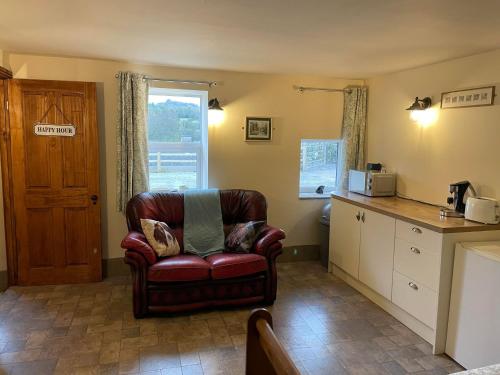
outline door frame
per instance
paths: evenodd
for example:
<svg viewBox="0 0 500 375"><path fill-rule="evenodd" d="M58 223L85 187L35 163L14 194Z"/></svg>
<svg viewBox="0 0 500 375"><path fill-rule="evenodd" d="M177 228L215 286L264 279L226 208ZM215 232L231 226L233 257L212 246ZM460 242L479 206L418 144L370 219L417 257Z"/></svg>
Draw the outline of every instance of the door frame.
<svg viewBox="0 0 500 375"><path fill-rule="evenodd" d="M10 143L10 129L8 111L8 80L0 80L0 151L2 184L3 194L5 238L7 263L8 286L17 284L18 277L17 272L17 264L15 235L16 231L15 222L12 191L12 182L10 178L11 172L11 163L12 157Z"/></svg>

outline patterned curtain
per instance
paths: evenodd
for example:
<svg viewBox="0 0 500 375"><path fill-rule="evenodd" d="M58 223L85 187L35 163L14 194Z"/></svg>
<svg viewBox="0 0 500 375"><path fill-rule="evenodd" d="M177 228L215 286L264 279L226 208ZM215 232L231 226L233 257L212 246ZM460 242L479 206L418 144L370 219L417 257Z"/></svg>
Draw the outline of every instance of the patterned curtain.
<svg viewBox="0 0 500 375"><path fill-rule="evenodd" d="M128 72L118 72L118 79L119 83L118 94L117 139L117 205L118 211L125 211L126 205L130 198L139 193L149 190L149 173L147 131L147 114L148 82L144 79L144 75Z"/></svg>
<svg viewBox="0 0 500 375"><path fill-rule="evenodd" d="M344 189L348 189L348 175L350 169L364 169L365 157L364 152L367 109L367 87L359 87L351 86L347 88L352 90L344 92L344 107L342 129L342 136L340 165L341 176L338 187Z"/></svg>

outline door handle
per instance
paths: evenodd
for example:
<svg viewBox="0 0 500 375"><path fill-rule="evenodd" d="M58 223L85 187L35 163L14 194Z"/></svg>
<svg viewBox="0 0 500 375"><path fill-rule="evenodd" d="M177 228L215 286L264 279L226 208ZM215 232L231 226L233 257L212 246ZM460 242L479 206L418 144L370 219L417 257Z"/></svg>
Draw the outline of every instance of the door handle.
<svg viewBox="0 0 500 375"><path fill-rule="evenodd" d="M418 286L413 282L410 282L408 283L409 287L410 287L415 290L418 290Z"/></svg>
<svg viewBox="0 0 500 375"><path fill-rule="evenodd" d="M361 217L360 213L359 211L356 215L357 222L358 221L359 221Z"/></svg>
<svg viewBox="0 0 500 375"><path fill-rule="evenodd" d="M361 216L361 219L364 224L365 221L365 212L363 212Z"/></svg>
<svg viewBox="0 0 500 375"><path fill-rule="evenodd" d="M98 198L98 196L94 194L95 195L91 195L90 197L90 201L91 200L93 205L96 205Z"/></svg>

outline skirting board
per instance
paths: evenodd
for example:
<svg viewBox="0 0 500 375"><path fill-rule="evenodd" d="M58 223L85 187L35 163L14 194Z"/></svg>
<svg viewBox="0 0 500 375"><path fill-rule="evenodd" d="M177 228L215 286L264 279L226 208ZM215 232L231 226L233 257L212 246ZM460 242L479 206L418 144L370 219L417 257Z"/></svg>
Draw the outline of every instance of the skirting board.
<svg viewBox="0 0 500 375"><path fill-rule="evenodd" d="M319 259L319 246L315 245L302 245L298 246L283 247L283 254L278 257L277 261L281 263L303 261L315 261ZM130 267L124 263L123 258L111 258L109 259L103 259L102 262L103 277L124 276L130 275ZM0 287L2 281L0 272Z"/></svg>
<svg viewBox="0 0 500 375"><path fill-rule="evenodd" d="M435 334L433 330L391 302L348 274L344 271L330 262L330 269L333 274L341 279L365 296L410 329L432 345L433 345ZM437 355L442 353L433 353Z"/></svg>
<svg viewBox="0 0 500 375"><path fill-rule="evenodd" d="M279 263L305 261L315 261L319 259L319 246L315 245L302 245L298 246L283 247L283 254L277 258ZM102 259L102 266L103 278L119 276L126 276L130 275L130 267L124 263L123 258ZM7 271L0 271L0 293L8 288L8 278Z"/></svg>
<svg viewBox="0 0 500 375"><path fill-rule="evenodd" d="M124 263L124 258L119 258L102 259L102 268L103 278L109 277L122 276L126 276L130 275L130 267Z"/></svg>
<svg viewBox="0 0 500 375"><path fill-rule="evenodd" d="M4 271L0 271L0 292L2 292L7 289L8 285L8 275L6 270L2 270Z"/></svg>

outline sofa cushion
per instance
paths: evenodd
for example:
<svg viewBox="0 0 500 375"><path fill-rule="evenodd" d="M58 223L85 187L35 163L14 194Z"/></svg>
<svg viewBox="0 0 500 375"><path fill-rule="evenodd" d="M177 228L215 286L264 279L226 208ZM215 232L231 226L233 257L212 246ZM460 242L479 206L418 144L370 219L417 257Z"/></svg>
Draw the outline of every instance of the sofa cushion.
<svg viewBox="0 0 500 375"><path fill-rule="evenodd" d="M178 256L169 257L160 261L148 268L148 281L155 282L168 282L191 281L204 280L209 279L210 268L210 264L200 257L195 255L176 255Z"/></svg>
<svg viewBox="0 0 500 375"><path fill-rule="evenodd" d="M255 241L259 235L261 229L265 223L264 221L250 221L246 223L239 223L235 225L233 229L226 238L225 242L226 250L227 252L238 253L249 253L253 246Z"/></svg>
<svg viewBox="0 0 500 375"><path fill-rule="evenodd" d="M179 255L180 251L180 246L172 230L166 223L159 221L147 219L140 219L143 232L148 242L159 257Z"/></svg>
<svg viewBox="0 0 500 375"><path fill-rule="evenodd" d="M216 254L208 256L206 259L210 266L211 279L225 279L239 277L253 274L265 271L267 270L267 261L265 257L255 254L239 254L226 253L222 254Z"/></svg>

